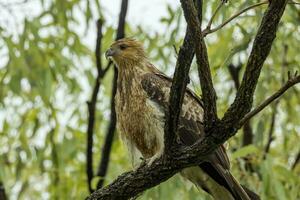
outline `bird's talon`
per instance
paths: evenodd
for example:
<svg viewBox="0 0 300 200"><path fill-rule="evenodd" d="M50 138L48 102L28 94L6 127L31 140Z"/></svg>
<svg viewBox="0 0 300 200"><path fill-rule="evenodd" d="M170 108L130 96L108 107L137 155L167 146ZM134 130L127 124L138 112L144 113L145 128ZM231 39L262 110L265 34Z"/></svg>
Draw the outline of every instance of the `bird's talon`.
<svg viewBox="0 0 300 200"><path fill-rule="evenodd" d="M147 165L150 166L151 166L154 161L155 161L156 157L154 156L149 159L147 159Z"/></svg>

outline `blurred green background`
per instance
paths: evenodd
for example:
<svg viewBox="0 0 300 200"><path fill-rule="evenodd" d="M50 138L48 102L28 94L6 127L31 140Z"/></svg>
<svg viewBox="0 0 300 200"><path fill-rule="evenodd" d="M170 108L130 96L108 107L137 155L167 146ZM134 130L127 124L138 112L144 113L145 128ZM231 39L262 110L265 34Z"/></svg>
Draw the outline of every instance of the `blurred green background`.
<svg viewBox="0 0 300 200"><path fill-rule="evenodd" d="M85 169L86 155L86 133L88 113L86 103L90 98L96 76L96 67L94 53L96 41L96 22L99 17L104 20L102 47L103 53L115 39L120 1L82 0L40 0L10 1L0 0L0 164L0 180L3 184L7 195L11 199L83 199L89 194ZM300 165L294 164L300 149L300 87L296 86L287 92L278 103L274 103L249 122L254 136L252 144L242 146L243 130L228 142L228 152L232 165L232 172L239 181L261 195L262 199L272 199L289 200L300 199ZM131 0L129 4L127 22L125 32L127 36L134 37L143 42L148 55L156 66L169 75L173 73L176 60L176 53L175 49L179 49L185 30L185 21L178 2L165 1L143 2L143 6L137 7L139 0ZM228 66L241 66L240 79L256 32L267 4L251 10L236 19L219 31L206 37L213 78L218 96L218 112L221 117L233 100L236 92ZM288 5L279 28L271 53L265 64L256 90L254 106L258 104L278 89L287 77L287 72L300 70L300 5ZM94 170L98 165L110 114L109 104L113 70L110 70L103 80L98 97L94 141ZM211 199L210 197L176 175L166 182L143 193L138 199ZM107 178L105 184L109 183L123 172L131 169L131 164L125 148L116 134L113 145ZM259 1L251 0L247 1L237 0L228 3L222 7L215 19L212 27L215 27L240 10ZM203 23L204 27L219 4L218 0L204 2L204 14ZM200 90L195 62L191 70L191 86L200 96ZM270 132L273 138L268 154L264 154ZM93 182L94 188L99 178L95 178ZM104 67L106 61L102 52ZM159 11L154 12L157 6Z"/></svg>

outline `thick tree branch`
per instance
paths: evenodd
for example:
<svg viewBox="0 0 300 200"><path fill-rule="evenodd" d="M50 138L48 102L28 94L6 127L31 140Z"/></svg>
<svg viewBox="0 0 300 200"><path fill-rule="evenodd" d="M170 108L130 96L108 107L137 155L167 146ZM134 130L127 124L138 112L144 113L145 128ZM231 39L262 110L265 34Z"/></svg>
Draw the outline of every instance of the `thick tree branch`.
<svg viewBox="0 0 300 200"><path fill-rule="evenodd" d="M240 121L238 124L239 128L240 127L247 121L257 114L261 111L271 103L282 95L290 88L296 84L300 82L300 75L297 76L296 73L294 77L290 77L288 81L286 82L284 86L283 86L276 92L272 95L250 112L245 115Z"/></svg>
<svg viewBox="0 0 300 200"><path fill-rule="evenodd" d="M197 165L201 163L204 158L209 154L212 153L217 146L211 142L211 138L205 138L205 139L195 144L190 147L179 147L175 145L172 148L172 157L169 156L167 157L156 159L151 165L143 164L136 169L136 170L124 173L118 177L115 181L108 186L94 192L88 199L111 200L124 200L129 199L136 196L142 192L147 189L155 186L165 181L177 173L184 168Z"/></svg>
<svg viewBox="0 0 300 200"><path fill-rule="evenodd" d="M205 128L207 129L211 128L218 119L217 115L216 98L216 94L213 85L210 69L206 46L202 35L201 28L201 24L198 19L196 10L192 0L181 0L181 3L183 10L188 26L191 30L193 36L193 40L195 44L195 50L197 61L199 76L201 84L201 87L204 105L204 120Z"/></svg>
<svg viewBox="0 0 300 200"><path fill-rule="evenodd" d="M230 128L237 130L238 126L240 127L241 123L237 126L238 122L251 110L253 99L254 92L256 87L257 83L263 64L270 52L273 41L275 38L278 25L285 8L287 0L272 0L268 8L265 13L258 31L253 44L252 50L248 59L248 61L241 85L238 91L235 99L233 103L230 107L226 112L222 120L225 124L229 124L234 125Z"/></svg>
<svg viewBox="0 0 300 200"><path fill-rule="evenodd" d="M177 131L177 126L179 119L180 112L186 88L189 81L189 72L190 68L194 55L194 44L191 33L190 28L187 28L185 38L184 36L184 41L179 51L172 84L170 92L169 107L169 112L167 112L164 132L165 132L164 138L165 144L165 151L166 155L169 155L169 151L173 145L175 140L175 134ZM199 20L201 20L202 13L202 1L198 1L196 4L199 13L198 16Z"/></svg>
<svg viewBox="0 0 300 200"><path fill-rule="evenodd" d="M177 126L179 119L180 112L186 88L189 81L189 72L190 68L194 55L194 45L190 31L187 29L183 44L179 50L178 57L175 70L172 84L170 92L169 107L169 112L167 112L166 116L164 140L165 142L165 152L167 155L171 152L168 152L174 144L175 138L175 134L177 131Z"/></svg>
<svg viewBox="0 0 300 200"><path fill-rule="evenodd" d="M117 78L118 74L116 66L114 66L113 84L112 87L112 95L110 105L111 114L110 115L110 120L105 139L105 141L104 145L102 149L101 158L98 168L97 176L101 177L97 184L97 189L101 188L103 186L107 172L109 162L110 158L110 154L113 142L114 135L116 127L116 123L117 119L116 118L115 103L114 99L116 94L117 88ZM128 7L128 0L122 0L119 17L119 21L117 30L116 39L117 40L125 37L125 26L126 18Z"/></svg>

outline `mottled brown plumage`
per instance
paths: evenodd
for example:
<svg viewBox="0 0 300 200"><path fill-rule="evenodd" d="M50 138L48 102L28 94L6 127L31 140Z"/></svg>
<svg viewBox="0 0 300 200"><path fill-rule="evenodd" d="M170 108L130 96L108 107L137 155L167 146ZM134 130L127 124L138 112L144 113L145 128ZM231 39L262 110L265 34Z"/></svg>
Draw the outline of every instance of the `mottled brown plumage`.
<svg viewBox="0 0 300 200"><path fill-rule="evenodd" d="M111 45L110 49L106 52L106 56L111 58L118 68L118 74L117 93L115 99L116 104L117 122L122 140L126 143L129 150L133 157L138 159L140 155L151 161L158 157L163 153L164 143L164 131L165 113L167 112L170 88L172 80L155 68L150 62L146 56L142 44L133 39L121 39ZM182 176L188 179L212 195L216 199L250 199L246 193L229 172L229 160L222 145L213 154L208 157L207 161L199 166L185 169L181 171ZM178 128L177 141L185 145L191 145L204 135L203 124L203 110L201 101L191 90L187 89L183 103Z"/></svg>

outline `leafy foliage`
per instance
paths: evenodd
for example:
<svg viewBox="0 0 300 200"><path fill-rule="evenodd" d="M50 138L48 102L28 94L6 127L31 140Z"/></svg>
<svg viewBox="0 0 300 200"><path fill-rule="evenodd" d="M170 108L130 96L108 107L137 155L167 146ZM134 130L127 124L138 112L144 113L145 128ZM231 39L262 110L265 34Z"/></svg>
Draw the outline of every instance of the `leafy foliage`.
<svg viewBox="0 0 300 200"><path fill-rule="evenodd" d="M104 18L105 14L99 1L74 0L70 1L47 1L41 0L22 4L0 4L0 11L4 12L12 9L10 24L18 20L13 17L13 8L17 6L26 8L25 4L30 4L41 9L39 14L25 18L18 30L12 30L0 20L0 52L1 56L0 73L0 179L4 184L7 193L13 199L71 199L84 199L88 194L85 170L85 150L87 118L87 110L86 101L89 99L96 73L94 53L94 46L85 41L88 37L96 37L95 22L98 17ZM233 173L241 183L256 191L265 199L300 199L300 166L291 169L299 149L300 132L300 100L299 87L295 87L282 98L277 107L274 132L270 150L265 159L263 152L267 143L274 106L269 107L250 122L254 132L254 144L241 148L242 131L238 136L230 140L228 150L231 160ZM206 39L212 71L218 97L218 110L220 117L233 100L236 91L227 67L231 63L235 65L244 65L265 6L261 6L242 15L217 32L207 36ZM298 25L300 20L299 6L289 4L277 34L277 38L262 73L255 96L255 104L258 104L280 87L288 71L300 70L300 56L298 52L300 38ZM180 46L185 27L181 8L166 7L167 16L160 20L161 32L154 33L142 26L132 26L129 20L126 29L127 35L135 37L143 42L152 61L170 76L173 72L176 59L176 51ZM139 199L211 199L208 195L198 190L177 176L165 183L144 193ZM97 162L100 158L100 148L103 143L105 129L109 119L109 101L112 76L110 71L103 81L98 101L97 108L94 155ZM110 182L123 171L131 167L126 151L117 137L114 143L106 184ZM257 2L253 1L231 1L221 8L212 25L214 27L226 20L234 13ZM102 51L106 49L114 39L115 25L105 24ZM208 22L220 1L204 2L204 27ZM196 67L192 67L190 87L199 93L199 87ZM247 162L251 162L252 170L247 169Z"/></svg>

